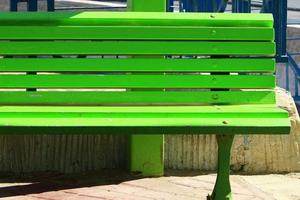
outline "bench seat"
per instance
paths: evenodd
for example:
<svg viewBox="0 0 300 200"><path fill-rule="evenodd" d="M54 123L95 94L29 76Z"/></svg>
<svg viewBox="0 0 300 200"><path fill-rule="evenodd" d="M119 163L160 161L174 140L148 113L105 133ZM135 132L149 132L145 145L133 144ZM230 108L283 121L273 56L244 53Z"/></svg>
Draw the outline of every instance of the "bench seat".
<svg viewBox="0 0 300 200"><path fill-rule="evenodd" d="M153 13L75 12L64 12L60 13L0 13L0 91L0 134L124 134L129 135L130 163L130 170L145 175L163 175L163 134L216 134L218 146L218 174L214 190L210 199L217 200L231 200L231 191L229 179L230 165L230 150L235 134L289 134L290 124L287 111L276 106L275 89L276 84L275 69L275 47L272 15L268 14ZM154 136L160 140L152 140Z"/></svg>
<svg viewBox="0 0 300 200"><path fill-rule="evenodd" d="M118 127L122 128L131 127L139 127L137 133L147 133L160 132L166 134L180 133L193 134L201 133L228 134L240 134L241 132L249 134L262 134L266 133L273 134L284 134L289 130L290 126L287 112L272 105L232 105L226 106L213 105L211 106L125 106L98 107L66 106L4 106L0 107L0 126L4 127L7 129L15 127L31 128L38 127L104 127L104 132L113 132L105 128L114 127ZM97 130L100 134L101 129ZM143 129L143 132L138 131Z"/></svg>

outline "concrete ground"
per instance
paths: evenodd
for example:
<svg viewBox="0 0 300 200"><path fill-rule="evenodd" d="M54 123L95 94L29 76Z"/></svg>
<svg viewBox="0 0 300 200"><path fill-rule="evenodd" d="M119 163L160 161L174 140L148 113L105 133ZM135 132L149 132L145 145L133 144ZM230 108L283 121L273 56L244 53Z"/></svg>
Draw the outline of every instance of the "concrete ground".
<svg viewBox="0 0 300 200"><path fill-rule="evenodd" d="M38 174L17 179L6 177L0 178L0 199L14 200L18 199L33 200L41 199L42 200L60 200L64 199L71 200L88 200L90 199L111 200L197 200L206 199L206 195L212 191L216 175L214 174L202 175L198 175L194 172L167 172L168 176L157 178L145 178L131 177L122 173L112 171L103 173L106 176L93 174L77 176L65 176L41 173L43 175ZM298 174L276 175L255 175L251 176L235 175L231 175L231 180L234 199L239 200L300 200L300 173Z"/></svg>

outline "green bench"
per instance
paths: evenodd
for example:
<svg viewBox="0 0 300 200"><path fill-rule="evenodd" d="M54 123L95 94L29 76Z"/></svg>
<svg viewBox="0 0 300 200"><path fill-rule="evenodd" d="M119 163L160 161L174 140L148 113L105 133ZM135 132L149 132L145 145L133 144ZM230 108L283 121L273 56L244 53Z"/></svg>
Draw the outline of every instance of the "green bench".
<svg viewBox="0 0 300 200"><path fill-rule="evenodd" d="M105 134L110 133L133 134L216 134L219 148L218 176L214 190L210 198L216 200L231 199L231 193L229 179L230 148L235 134L289 134L290 124L287 111L276 107L274 90L275 84L275 62L273 58L275 52L273 22L272 16L267 14L204 14L170 13L112 13L88 12L76 13L70 12L65 13L0 13L0 55L4 57L0 61L0 124L1 134L87 134Z"/></svg>

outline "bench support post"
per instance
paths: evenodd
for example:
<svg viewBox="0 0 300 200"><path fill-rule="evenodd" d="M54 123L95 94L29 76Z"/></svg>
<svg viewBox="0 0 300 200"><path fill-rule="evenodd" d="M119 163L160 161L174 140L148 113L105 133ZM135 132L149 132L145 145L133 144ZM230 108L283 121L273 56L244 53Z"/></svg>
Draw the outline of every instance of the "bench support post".
<svg viewBox="0 0 300 200"><path fill-rule="evenodd" d="M232 196L230 182L230 161L231 149L234 137L234 135L217 135L218 151L218 166L217 177L213 192L211 197L207 198L209 199L216 200L232 200Z"/></svg>
<svg viewBox="0 0 300 200"><path fill-rule="evenodd" d="M133 173L139 172L138 173L143 176L162 176L164 173L164 139L164 135L142 135L142 132L140 136L135 134L130 136L130 170ZM155 0L147 1L147 3L143 0L128 0L127 3L128 7L128 11L141 12L166 12L166 0Z"/></svg>
<svg viewBox="0 0 300 200"><path fill-rule="evenodd" d="M140 12L166 12L167 8L167 1L165 0L155 0L147 1L147 2L144 0L127 0L128 9L129 11Z"/></svg>
<svg viewBox="0 0 300 200"><path fill-rule="evenodd" d="M162 176L164 172L163 154L164 146L163 148L164 142L164 135L142 135L130 135L130 155L131 159L130 164L130 169L133 174L137 173L138 175L147 176Z"/></svg>

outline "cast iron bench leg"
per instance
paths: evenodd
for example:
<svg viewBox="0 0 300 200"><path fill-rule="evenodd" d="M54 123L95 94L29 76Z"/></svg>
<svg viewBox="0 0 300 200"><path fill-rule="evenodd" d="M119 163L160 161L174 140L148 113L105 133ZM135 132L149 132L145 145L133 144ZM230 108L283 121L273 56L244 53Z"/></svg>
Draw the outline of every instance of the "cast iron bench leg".
<svg viewBox="0 0 300 200"><path fill-rule="evenodd" d="M232 142L233 144L234 135L217 135L218 151L218 169L217 178L212 195L207 199L218 200L232 200L232 197L229 174L230 176L230 157Z"/></svg>

